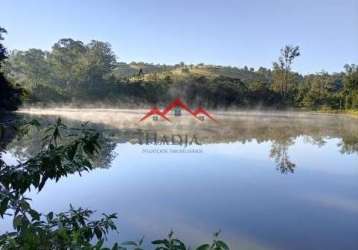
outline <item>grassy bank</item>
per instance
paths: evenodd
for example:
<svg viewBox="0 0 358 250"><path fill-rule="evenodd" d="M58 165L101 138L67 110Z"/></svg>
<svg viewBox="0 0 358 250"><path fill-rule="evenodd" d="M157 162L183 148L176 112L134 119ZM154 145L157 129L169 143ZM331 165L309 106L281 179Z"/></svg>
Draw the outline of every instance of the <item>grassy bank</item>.
<svg viewBox="0 0 358 250"><path fill-rule="evenodd" d="M313 110L313 112L325 113L338 114L344 114L354 117L358 118L358 110L353 109L343 110L324 109L319 109L317 110ZM310 110L306 110L304 111L308 111Z"/></svg>

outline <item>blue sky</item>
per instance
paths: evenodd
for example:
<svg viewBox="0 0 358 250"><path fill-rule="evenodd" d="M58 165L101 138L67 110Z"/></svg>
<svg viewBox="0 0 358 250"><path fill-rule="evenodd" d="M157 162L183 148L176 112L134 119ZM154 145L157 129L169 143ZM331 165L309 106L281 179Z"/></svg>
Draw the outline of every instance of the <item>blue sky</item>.
<svg viewBox="0 0 358 250"><path fill-rule="evenodd" d="M294 70L304 73L318 72L323 69L329 72L341 71L346 63L358 63L358 0L247 0L151 0L96 0L81 1L69 0L54 1L46 0L2 0L1 5L0 25L8 30L5 43L10 49L40 48L49 50L56 40L69 37L87 42L93 39L110 42L119 60L128 62L137 61L172 64L181 62L229 65L241 67L245 65L256 68L260 66L271 67L273 61L277 59L280 48L286 44L300 45L302 56L294 63Z"/></svg>

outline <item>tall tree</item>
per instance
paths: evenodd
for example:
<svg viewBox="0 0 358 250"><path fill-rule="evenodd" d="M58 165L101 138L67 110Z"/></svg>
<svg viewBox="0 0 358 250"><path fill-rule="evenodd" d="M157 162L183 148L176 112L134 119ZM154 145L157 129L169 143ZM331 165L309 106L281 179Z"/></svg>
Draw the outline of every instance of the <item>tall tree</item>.
<svg viewBox="0 0 358 250"><path fill-rule="evenodd" d="M291 66L295 58L299 56L300 55L299 46L295 46L287 45L285 47L281 49L281 54L278 60L278 62L274 62L273 66L274 72L274 90L279 91L282 97L285 98L289 90L289 86L290 82L292 79L291 70Z"/></svg>
<svg viewBox="0 0 358 250"><path fill-rule="evenodd" d="M21 103L20 98L21 90L16 88L12 86L10 82L5 78L3 70L3 64L5 60L7 57L7 53L6 49L1 42L4 38L3 36L6 32L5 28L0 27L0 112L6 110L16 110L17 108Z"/></svg>
<svg viewBox="0 0 358 250"><path fill-rule="evenodd" d="M62 39L55 43L49 56L50 63L53 68L56 81L58 85L65 88L69 91L73 91L77 85L81 84L82 79L86 76L86 61L85 57L87 50L84 44L80 41L76 41L68 38L69 39Z"/></svg>
<svg viewBox="0 0 358 250"><path fill-rule="evenodd" d="M93 41L85 46L87 50L85 55L86 73L86 78L84 83L87 86L88 92L91 96L95 95L103 97L108 93L107 85L105 85L111 74L116 65L116 58L113 52L109 43L98 41L93 40Z"/></svg>
<svg viewBox="0 0 358 250"><path fill-rule="evenodd" d="M358 108L358 65L353 64L351 65L345 65L345 70L346 70L344 78L344 86L345 104L346 108L350 108L354 109Z"/></svg>

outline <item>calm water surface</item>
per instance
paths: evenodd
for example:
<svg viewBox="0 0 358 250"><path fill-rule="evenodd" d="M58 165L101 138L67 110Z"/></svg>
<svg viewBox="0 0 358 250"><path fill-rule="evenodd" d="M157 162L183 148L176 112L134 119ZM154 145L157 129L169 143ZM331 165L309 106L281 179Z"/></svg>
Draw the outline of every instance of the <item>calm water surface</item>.
<svg viewBox="0 0 358 250"><path fill-rule="evenodd" d="M221 123L191 121L189 117L181 116L168 125L164 121L137 123L142 112L106 110L58 111L51 113L34 113L30 116L46 121L61 115L70 126L79 126L80 122L89 121L91 125L106 135L107 141L99 160L97 169L82 176L73 175L56 183L49 183L41 193L31 193L34 207L43 212L66 210L70 204L89 208L102 212L118 212L119 234L111 234L109 241L135 240L144 235L147 241L164 236L172 228L180 238L193 245L211 239L212 233L221 229L223 239L230 243L232 249L316 249L332 249L358 250L358 119L342 116L293 113L225 112L213 114ZM141 145L137 143L147 132L151 137L155 132L159 138L174 134L191 138L194 134L202 145L190 145L186 147L175 145ZM12 141L8 146L8 152L2 156L7 161L14 161L14 156L26 158L38 150L36 139L23 142ZM2 221L1 231L10 227L9 221Z"/></svg>

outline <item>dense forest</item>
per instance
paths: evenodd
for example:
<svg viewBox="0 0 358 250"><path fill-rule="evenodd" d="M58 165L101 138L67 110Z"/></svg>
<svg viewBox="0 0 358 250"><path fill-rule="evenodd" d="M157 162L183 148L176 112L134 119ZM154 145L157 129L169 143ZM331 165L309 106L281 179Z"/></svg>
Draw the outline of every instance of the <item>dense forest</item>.
<svg viewBox="0 0 358 250"><path fill-rule="evenodd" d="M191 105L205 104L208 108L228 108L232 107L257 108L284 108L288 107L314 109L331 109L338 110L358 108L358 65L345 65L343 71L338 73L319 72L315 74L303 75L296 72L292 68L296 57L300 56L300 48L296 46L285 46L271 69L261 67L257 69L245 67L241 68L226 66L207 65L203 64L189 65L182 62L176 65L157 65L140 62L134 62L130 63L118 62L110 44L99 41L92 41L88 44L71 39L62 39L53 45L51 51L45 51L38 49L31 49L24 51L13 51L9 54L4 71L8 79L12 82L20 85L26 92L26 104L36 105L67 104L75 105L92 104L116 105L120 107L135 107L147 105L161 105L179 96Z"/></svg>

